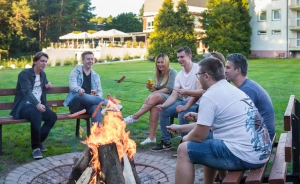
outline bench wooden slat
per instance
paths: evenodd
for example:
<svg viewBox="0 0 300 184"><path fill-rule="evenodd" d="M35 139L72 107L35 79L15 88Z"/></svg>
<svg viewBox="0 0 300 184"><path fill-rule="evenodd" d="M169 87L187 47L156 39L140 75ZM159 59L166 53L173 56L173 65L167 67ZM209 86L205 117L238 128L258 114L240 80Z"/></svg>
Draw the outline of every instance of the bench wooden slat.
<svg viewBox="0 0 300 184"><path fill-rule="evenodd" d="M11 96L16 94L16 89L14 88L10 88L8 89L0 89L0 96Z"/></svg>
<svg viewBox="0 0 300 184"><path fill-rule="evenodd" d="M51 108L52 104L55 104L53 103L57 104L57 107L61 107L65 105L63 105L64 100L47 100L47 104L46 105ZM0 110L11 110L13 107L13 102L3 102L5 103L0 103Z"/></svg>
<svg viewBox="0 0 300 184"><path fill-rule="evenodd" d="M69 87L52 87L54 88L47 89L46 92L48 94L66 93L69 93ZM12 96L16 94L16 89L14 88L8 88L6 89L0 89L0 96Z"/></svg>
<svg viewBox="0 0 300 184"><path fill-rule="evenodd" d="M24 123L28 123L28 120L24 119L17 119L19 120L14 119L11 117L0 117L0 124L11 124ZM70 113L66 113L64 114L57 114L57 118L59 118L56 120L61 120L78 119L86 119L91 117L91 115L85 114L80 115L75 117L69 117Z"/></svg>
<svg viewBox="0 0 300 184"><path fill-rule="evenodd" d="M285 161L285 146L287 135L287 133L281 133L277 148L271 171L269 178L269 180L268 180L270 184L284 184L286 179L286 172L287 164Z"/></svg>
<svg viewBox="0 0 300 184"><path fill-rule="evenodd" d="M229 172L228 172L222 183L223 184L239 184L243 176L245 171L231 171Z"/></svg>
<svg viewBox="0 0 300 184"><path fill-rule="evenodd" d="M285 145L285 161L288 162L292 162L292 131L288 131Z"/></svg>
<svg viewBox="0 0 300 184"><path fill-rule="evenodd" d="M294 108L295 96L293 95L291 95L284 115L284 130L287 131L291 131L292 126L291 121L292 123L292 118L291 114L294 112Z"/></svg>

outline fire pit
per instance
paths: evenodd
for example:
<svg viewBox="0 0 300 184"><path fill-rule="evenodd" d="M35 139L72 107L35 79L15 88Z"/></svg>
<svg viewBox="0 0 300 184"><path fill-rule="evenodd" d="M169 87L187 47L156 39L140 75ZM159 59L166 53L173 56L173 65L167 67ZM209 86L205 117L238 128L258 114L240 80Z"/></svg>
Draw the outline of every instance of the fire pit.
<svg viewBox="0 0 300 184"><path fill-rule="evenodd" d="M53 157L49 157L26 164L17 168L9 173L3 183L58 183L63 184L80 182L93 184L104 183L115 183L119 184L126 183L156 184L163 183L174 183L175 177L175 173L176 159L167 158L157 155L142 153L136 153L136 145L134 141L129 138L129 132L125 132L126 125L121 118L122 116L120 111L107 111L105 115L103 124L93 123L91 130L91 135L82 142L88 146L86 150L81 153L70 153ZM196 177L195 181L199 182L202 177L202 171L200 167L196 171Z"/></svg>

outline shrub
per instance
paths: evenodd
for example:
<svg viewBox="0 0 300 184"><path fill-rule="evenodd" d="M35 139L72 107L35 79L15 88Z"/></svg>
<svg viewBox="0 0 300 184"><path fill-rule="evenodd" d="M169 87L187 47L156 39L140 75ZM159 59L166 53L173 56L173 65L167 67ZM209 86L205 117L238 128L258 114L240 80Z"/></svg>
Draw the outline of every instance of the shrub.
<svg viewBox="0 0 300 184"><path fill-rule="evenodd" d="M133 48L137 48L138 44L135 40L133 43Z"/></svg>
<svg viewBox="0 0 300 184"><path fill-rule="evenodd" d="M66 61L62 64L64 64L64 66L72 66L73 64L73 62L71 61Z"/></svg>
<svg viewBox="0 0 300 184"><path fill-rule="evenodd" d="M112 56L108 54L107 56L106 54L106 61L112 61Z"/></svg>
<svg viewBox="0 0 300 184"><path fill-rule="evenodd" d="M105 59L96 59L95 63L101 63L105 61Z"/></svg>
<svg viewBox="0 0 300 184"><path fill-rule="evenodd" d="M144 48L145 47L145 43L141 41L139 43L140 48Z"/></svg>
<svg viewBox="0 0 300 184"><path fill-rule="evenodd" d="M120 61L121 60L120 57L116 57L112 60L115 61Z"/></svg>
<svg viewBox="0 0 300 184"><path fill-rule="evenodd" d="M59 61L58 60L55 64L55 66L61 66L61 62Z"/></svg>
<svg viewBox="0 0 300 184"><path fill-rule="evenodd" d="M129 53L126 53L123 58L123 60L129 60L130 58L130 57Z"/></svg>
<svg viewBox="0 0 300 184"><path fill-rule="evenodd" d="M135 59L139 59L140 57L141 56L136 55L132 57Z"/></svg>
<svg viewBox="0 0 300 184"><path fill-rule="evenodd" d="M127 41L126 42L126 48L131 48L131 46L132 42L129 40Z"/></svg>

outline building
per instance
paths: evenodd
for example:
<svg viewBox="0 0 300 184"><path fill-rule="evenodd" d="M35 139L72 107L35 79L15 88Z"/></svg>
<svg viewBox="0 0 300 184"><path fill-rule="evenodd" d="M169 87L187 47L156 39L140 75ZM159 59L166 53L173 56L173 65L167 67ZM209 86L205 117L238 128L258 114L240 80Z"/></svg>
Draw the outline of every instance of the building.
<svg viewBox="0 0 300 184"><path fill-rule="evenodd" d="M252 16L251 23L252 30L251 43L251 54L256 55L260 57L276 57L280 53L284 53L285 57L300 57L300 0L249 0L250 8L250 15Z"/></svg>
<svg viewBox="0 0 300 184"><path fill-rule="evenodd" d="M163 0L145 0L144 3L143 25L143 32L149 33L153 31L154 29L154 19L157 14L158 14L159 10L162 6L163 2ZM189 11L194 17L195 29L195 31L200 32L202 31L200 27L200 25L199 20L198 22L200 12L204 11L206 8L206 1L208 0L186 0ZM199 37L197 43L198 52L202 52L206 49L204 44L201 42ZM173 0L174 4L174 8L176 12L176 7L179 1L180 0Z"/></svg>

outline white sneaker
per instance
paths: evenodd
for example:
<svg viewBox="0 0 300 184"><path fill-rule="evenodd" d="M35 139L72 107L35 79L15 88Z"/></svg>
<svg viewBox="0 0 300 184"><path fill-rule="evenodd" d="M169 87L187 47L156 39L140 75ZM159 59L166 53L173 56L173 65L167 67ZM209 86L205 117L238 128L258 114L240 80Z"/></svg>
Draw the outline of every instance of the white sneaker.
<svg viewBox="0 0 300 184"><path fill-rule="evenodd" d="M139 117L138 119L134 119L132 115L129 116L125 118L124 117L124 122L127 124L131 124L136 122L139 121Z"/></svg>
<svg viewBox="0 0 300 184"><path fill-rule="evenodd" d="M117 106L118 110L122 110L122 108L123 106L119 104L117 104Z"/></svg>
<svg viewBox="0 0 300 184"><path fill-rule="evenodd" d="M156 143L156 139L155 137L152 141L148 136L148 138L141 142L140 144L143 145L151 143Z"/></svg>

